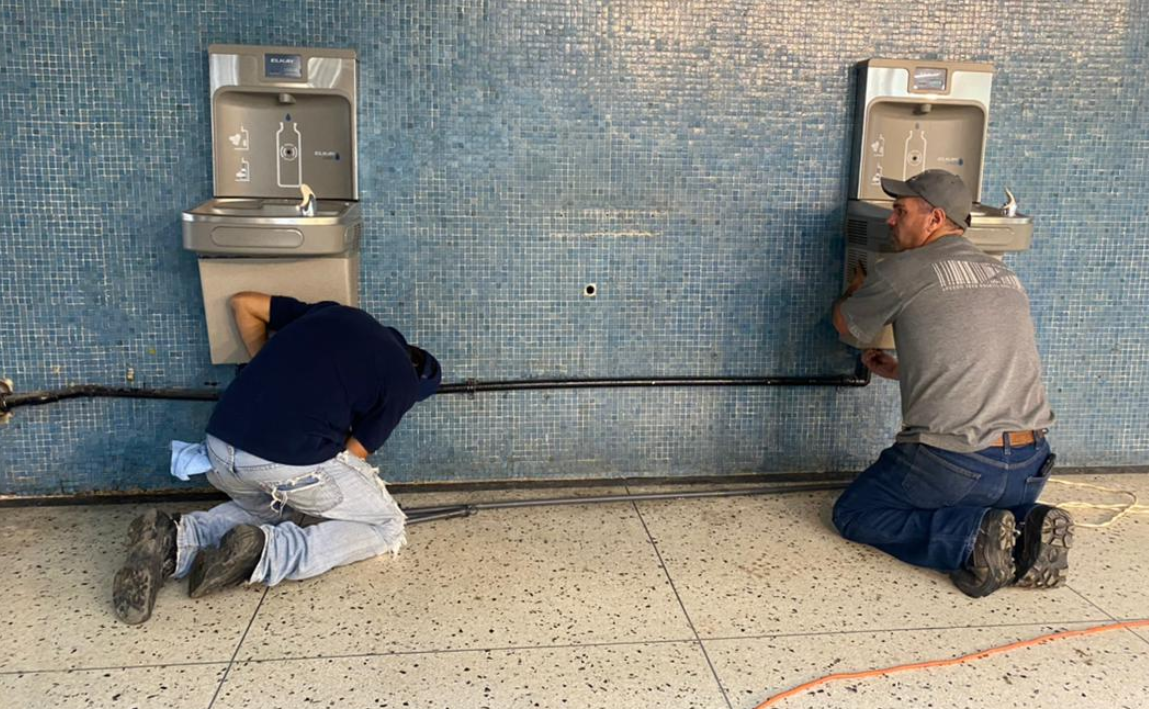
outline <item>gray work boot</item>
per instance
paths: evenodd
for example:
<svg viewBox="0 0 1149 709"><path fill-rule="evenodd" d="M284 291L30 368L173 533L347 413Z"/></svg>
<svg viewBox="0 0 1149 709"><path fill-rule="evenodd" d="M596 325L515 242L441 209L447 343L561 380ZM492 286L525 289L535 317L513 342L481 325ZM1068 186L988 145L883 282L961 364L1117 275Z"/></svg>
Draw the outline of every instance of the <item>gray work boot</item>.
<svg viewBox="0 0 1149 709"><path fill-rule="evenodd" d="M1037 505L1025 517L1016 550L1017 563L1016 586L1030 588L1056 588L1064 583L1068 567L1068 554L1073 542L1073 519L1067 511L1047 505Z"/></svg>
<svg viewBox="0 0 1149 709"><path fill-rule="evenodd" d="M262 555L266 539L265 533L258 526L240 525L225 533L218 549L201 549L194 561L189 576L189 595L193 598L199 598L228 587L240 584L250 578Z"/></svg>
<svg viewBox="0 0 1149 709"><path fill-rule="evenodd" d="M956 586L966 595L976 598L984 597L1015 580L1015 566L1013 556L1015 541L1015 524L1012 512L1008 510L991 509L983 517L972 553L964 568L951 573L951 578Z"/></svg>
<svg viewBox="0 0 1149 709"><path fill-rule="evenodd" d="M124 565L116 574L113 581L113 605L117 617L129 624L143 623L150 618L158 592L165 580L175 572L177 544L177 525L173 518L162 511L151 509L135 519L129 527L127 558Z"/></svg>

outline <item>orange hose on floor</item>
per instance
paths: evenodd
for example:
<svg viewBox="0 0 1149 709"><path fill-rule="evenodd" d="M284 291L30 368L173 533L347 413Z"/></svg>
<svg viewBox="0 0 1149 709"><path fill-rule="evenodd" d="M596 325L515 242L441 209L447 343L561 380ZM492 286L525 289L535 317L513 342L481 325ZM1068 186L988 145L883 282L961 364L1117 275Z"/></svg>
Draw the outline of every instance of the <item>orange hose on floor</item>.
<svg viewBox="0 0 1149 709"><path fill-rule="evenodd" d="M935 660L859 672L834 674L822 677L771 697L759 705L754 709L763 709L775 705L783 700L832 681L867 678L926 668L939 667L961 664L1022 648L1046 643L1051 641L1106 632L1114 630L1149 626L1149 619L1098 626L1082 630L1064 631L989 649L947 660Z"/></svg>

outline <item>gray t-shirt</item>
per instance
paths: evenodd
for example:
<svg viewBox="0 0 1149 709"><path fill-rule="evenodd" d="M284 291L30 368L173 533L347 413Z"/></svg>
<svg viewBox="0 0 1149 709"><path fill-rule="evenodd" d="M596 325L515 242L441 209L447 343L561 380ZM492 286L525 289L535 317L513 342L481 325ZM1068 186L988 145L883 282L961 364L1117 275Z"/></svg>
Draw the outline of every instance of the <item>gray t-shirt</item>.
<svg viewBox="0 0 1149 709"><path fill-rule="evenodd" d="M953 451L970 452L985 448L1004 432L1047 429L1054 420L1043 385L1028 297L1018 278L1005 264L983 253L963 236L945 236L925 246L892 255L874 265L862 288L842 303L841 310L852 336L863 342L873 340L885 324L893 324L899 364L903 427L896 439L903 442L918 442Z"/></svg>

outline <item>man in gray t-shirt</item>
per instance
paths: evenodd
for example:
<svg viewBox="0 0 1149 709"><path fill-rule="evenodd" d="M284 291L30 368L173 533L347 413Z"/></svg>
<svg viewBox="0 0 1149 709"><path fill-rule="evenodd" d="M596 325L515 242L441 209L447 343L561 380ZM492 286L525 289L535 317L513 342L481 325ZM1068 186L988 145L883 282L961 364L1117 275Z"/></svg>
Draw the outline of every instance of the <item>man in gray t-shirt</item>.
<svg viewBox="0 0 1149 709"><path fill-rule="evenodd" d="M1001 262L981 252L962 235L968 223L973 197L959 177L943 170L928 170L906 181L882 179L882 188L896 200L888 223L898 252L875 264L868 275L859 273L834 308L834 327L862 342L873 341L887 324L893 325L898 359L876 349L863 352L863 361L878 376L899 380L904 424L893 445L850 486L834 506L834 523L845 538L872 545L910 563L949 572L959 590L978 598L1010 583L1030 587L1055 587L1064 582L1073 523L1066 511L1035 503L1048 477L1054 459L1044 433L1054 421L1043 386L1028 298L1017 276Z"/></svg>

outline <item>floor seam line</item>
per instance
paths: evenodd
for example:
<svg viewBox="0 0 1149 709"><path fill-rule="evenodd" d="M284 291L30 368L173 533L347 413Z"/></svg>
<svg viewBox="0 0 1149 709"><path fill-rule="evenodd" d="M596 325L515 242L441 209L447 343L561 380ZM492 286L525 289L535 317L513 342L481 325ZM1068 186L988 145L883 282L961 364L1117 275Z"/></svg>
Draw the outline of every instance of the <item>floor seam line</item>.
<svg viewBox="0 0 1149 709"><path fill-rule="evenodd" d="M669 569L635 500L631 504L642 526L655 553L659 563L691 630L694 634L699 647L725 702L728 709L733 709L733 705L701 638L672 579ZM629 485L626 488L629 495Z"/></svg>
<svg viewBox="0 0 1149 709"><path fill-rule="evenodd" d="M229 660L221 659L212 661L176 662L130 665L120 665L85 667L72 667L55 669L7 670L0 670L0 676L61 673L88 672L160 668L171 667L188 667L214 665L227 665Z"/></svg>
<svg viewBox="0 0 1149 709"><path fill-rule="evenodd" d="M880 633L923 632L958 630L1001 629L1020 628L1038 626L1076 625L1102 622L1106 619L1096 619L1073 620L1041 621L980 625L933 626L887 628L883 627L830 631L793 632L764 633L751 635L727 636L712 636L700 638L704 641L723 641L830 636L857 634ZM1117 622L1125 622L1141 619L1133 618Z"/></svg>
<svg viewBox="0 0 1149 709"><path fill-rule="evenodd" d="M684 639L623 641L592 643L577 643L554 645L536 645L440 649L330 654L288 657L250 658L243 662L260 663L307 661L330 659L342 659L399 657L444 654L515 652L572 649L581 649L638 646L661 644L697 644L699 640L691 638Z"/></svg>
<svg viewBox="0 0 1149 709"><path fill-rule="evenodd" d="M1132 634L1134 637L1143 642L1147 645L1149 645L1149 637L1144 636L1135 629L1131 628L1126 628L1127 632Z"/></svg>
<svg viewBox="0 0 1149 709"><path fill-rule="evenodd" d="M1071 585L1069 584L1065 584L1065 588L1071 591L1084 601L1102 613L1112 621L1119 621L1119 619L1111 613L1106 610L1090 599Z"/></svg>
<svg viewBox="0 0 1149 709"><path fill-rule="evenodd" d="M1120 618L1101 607L1071 585L1066 583L1066 588L1072 591L1080 598L1108 616L1113 622L1123 623L1140 620L1139 618ZM1125 631L1144 643L1149 644L1149 638L1143 636L1133 628L1125 628Z"/></svg>
<svg viewBox="0 0 1149 709"><path fill-rule="evenodd" d="M253 613L245 630L236 646L232 656L226 667L213 695L206 709L212 709L219 695L230 674L240 650L260 610L270 591L270 587L265 587L260 599Z"/></svg>

